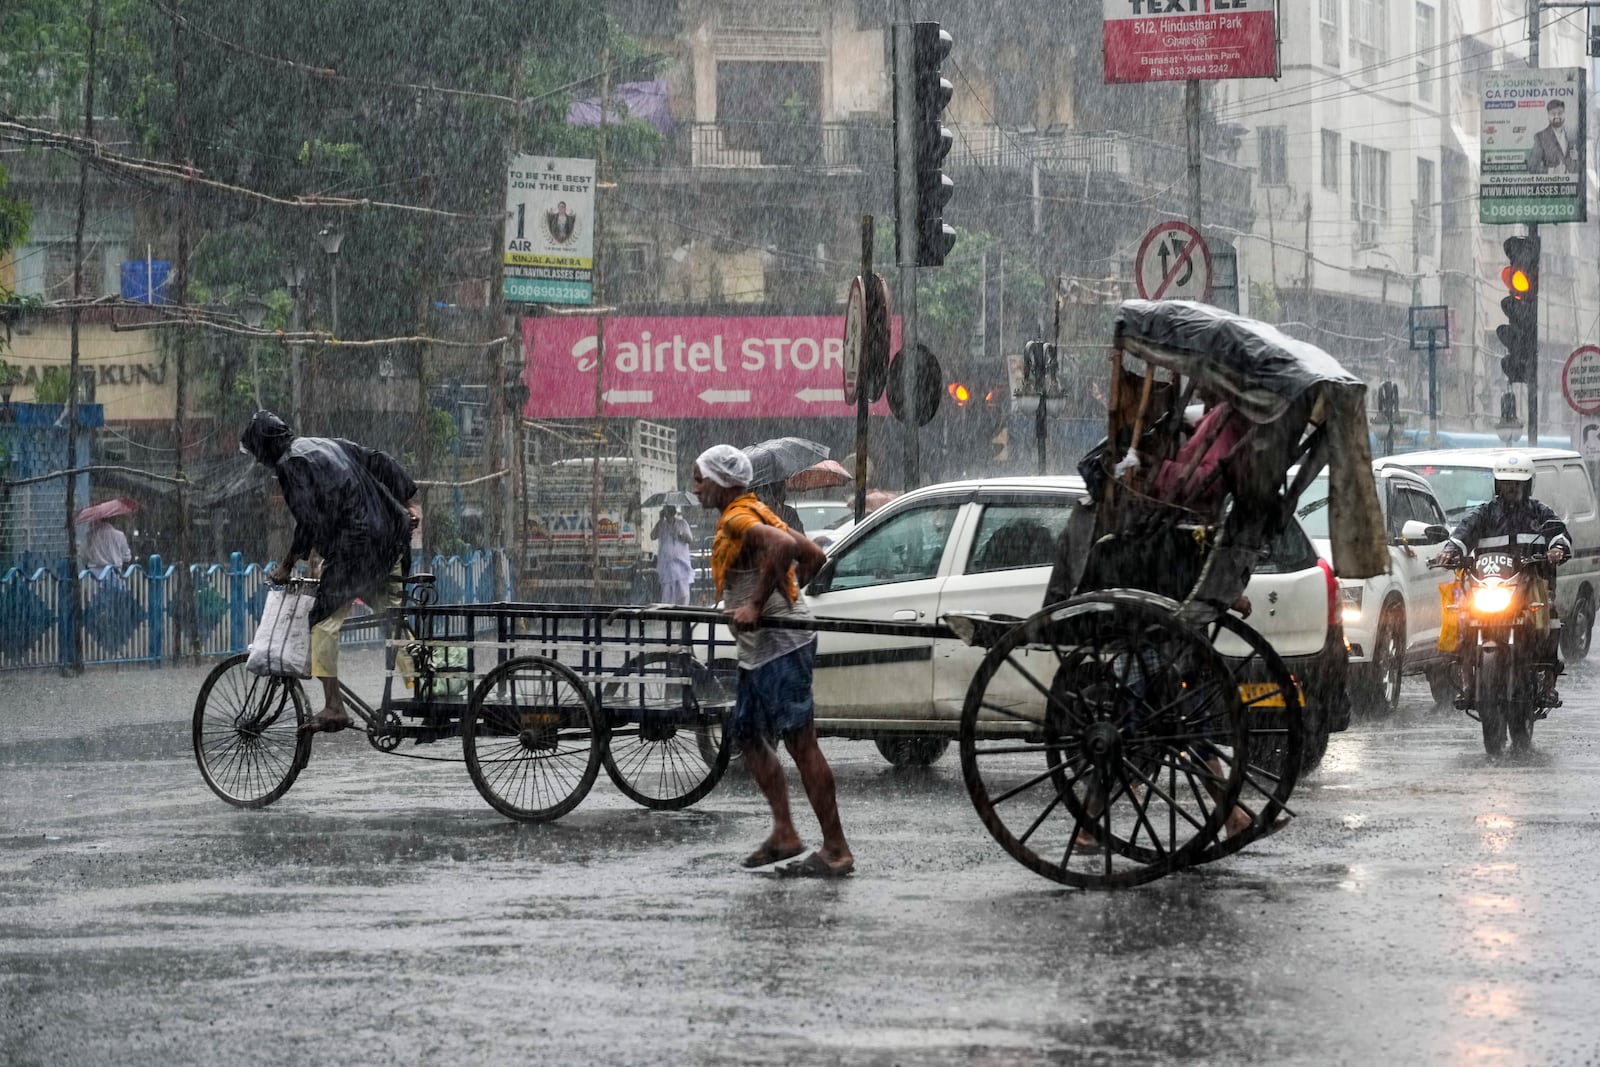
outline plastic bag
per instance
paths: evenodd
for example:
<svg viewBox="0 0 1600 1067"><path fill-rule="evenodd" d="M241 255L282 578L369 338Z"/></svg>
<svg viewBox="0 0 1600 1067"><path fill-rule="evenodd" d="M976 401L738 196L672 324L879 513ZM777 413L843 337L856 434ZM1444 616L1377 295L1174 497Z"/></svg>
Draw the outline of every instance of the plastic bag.
<svg viewBox="0 0 1600 1067"><path fill-rule="evenodd" d="M275 588L268 591L261 619L249 648L247 669L256 675L305 678L310 676L310 630L309 617L315 598L310 595Z"/></svg>
<svg viewBox="0 0 1600 1067"><path fill-rule="evenodd" d="M1438 583L1438 590L1440 594L1442 623L1437 645L1438 651L1453 653L1459 648L1460 630L1457 596L1460 587L1456 581L1451 581Z"/></svg>

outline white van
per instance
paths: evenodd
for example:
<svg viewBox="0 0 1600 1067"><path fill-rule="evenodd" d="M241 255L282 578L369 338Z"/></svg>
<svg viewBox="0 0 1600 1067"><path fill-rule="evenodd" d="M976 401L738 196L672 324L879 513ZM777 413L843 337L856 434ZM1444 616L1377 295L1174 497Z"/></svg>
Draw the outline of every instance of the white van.
<svg viewBox="0 0 1600 1067"><path fill-rule="evenodd" d="M1557 608L1562 624L1563 648L1569 660L1583 659L1588 653L1597 602L1600 598L1600 506L1582 456L1568 449L1540 448L1488 449L1429 450L1378 459L1375 467L1394 466L1406 467L1427 479L1453 530L1467 513L1491 498L1493 491L1492 469L1497 458L1512 452L1527 457L1535 468L1533 496L1553 509L1567 525L1575 555L1557 571Z"/></svg>

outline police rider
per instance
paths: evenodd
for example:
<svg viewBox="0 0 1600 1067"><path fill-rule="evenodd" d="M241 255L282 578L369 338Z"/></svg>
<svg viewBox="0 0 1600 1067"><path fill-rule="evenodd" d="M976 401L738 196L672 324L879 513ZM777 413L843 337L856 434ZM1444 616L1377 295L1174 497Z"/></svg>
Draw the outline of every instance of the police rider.
<svg viewBox="0 0 1600 1067"><path fill-rule="evenodd" d="M1493 497L1464 516L1443 548L1438 562L1445 566L1458 567L1467 552L1494 548L1509 549L1517 535L1536 534L1547 521L1562 521L1549 506L1532 497L1533 468L1529 458L1511 452L1500 457L1493 467ZM1554 680L1563 670L1559 655L1559 629L1550 627L1539 661L1550 669L1546 681L1553 697ZM1556 567L1572 556L1571 544L1563 527L1562 532L1550 538L1546 552L1549 562ZM1552 571L1550 582L1550 597L1553 604L1555 579Z"/></svg>

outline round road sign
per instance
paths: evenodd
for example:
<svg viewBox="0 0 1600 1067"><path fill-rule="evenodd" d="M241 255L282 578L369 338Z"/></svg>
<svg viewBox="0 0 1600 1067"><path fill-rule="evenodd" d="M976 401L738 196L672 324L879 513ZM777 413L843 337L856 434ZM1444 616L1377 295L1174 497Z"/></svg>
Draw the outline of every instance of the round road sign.
<svg viewBox="0 0 1600 1067"><path fill-rule="evenodd" d="M847 403L855 403L861 362L866 339L867 323L866 297L862 279L858 276L852 280L847 300L843 349L843 372L844 398Z"/></svg>
<svg viewBox="0 0 1600 1067"><path fill-rule="evenodd" d="M1205 241L1195 228L1185 223L1173 221L1160 224L1152 228L1143 238L1136 257L1136 276L1137 290L1142 298L1151 300L1174 299L1205 300L1209 295L1212 282L1212 263Z"/></svg>
<svg viewBox="0 0 1600 1067"><path fill-rule="evenodd" d="M1571 353L1563 369L1562 378L1563 393L1570 407L1579 414L1600 414L1600 346L1582 346Z"/></svg>
<svg viewBox="0 0 1600 1067"><path fill-rule="evenodd" d="M881 274L875 272L865 281L866 309L866 324L859 376L860 383L869 403L876 403L883 394L886 384L890 353L891 322L888 288Z"/></svg>

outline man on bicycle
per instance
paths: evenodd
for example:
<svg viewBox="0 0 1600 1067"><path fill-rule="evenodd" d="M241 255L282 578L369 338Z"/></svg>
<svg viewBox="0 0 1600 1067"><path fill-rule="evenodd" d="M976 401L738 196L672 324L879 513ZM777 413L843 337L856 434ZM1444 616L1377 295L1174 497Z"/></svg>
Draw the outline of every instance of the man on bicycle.
<svg viewBox="0 0 1600 1067"><path fill-rule="evenodd" d="M291 548L268 575L275 584L289 580L295 564L315 550L324 560L317 596L311 613L311 674L322 681L325 707L301 728L308 732L336 732L351 724L342 702L337 673L340 627L355 597L361 597L378 612L393 605L392 585L420 514L413 500L417 486L403 468L387 454L338 438L297 437L279 417L265 410L256 412L240 440L240 449L274 470L296 525Z"/></svg>

